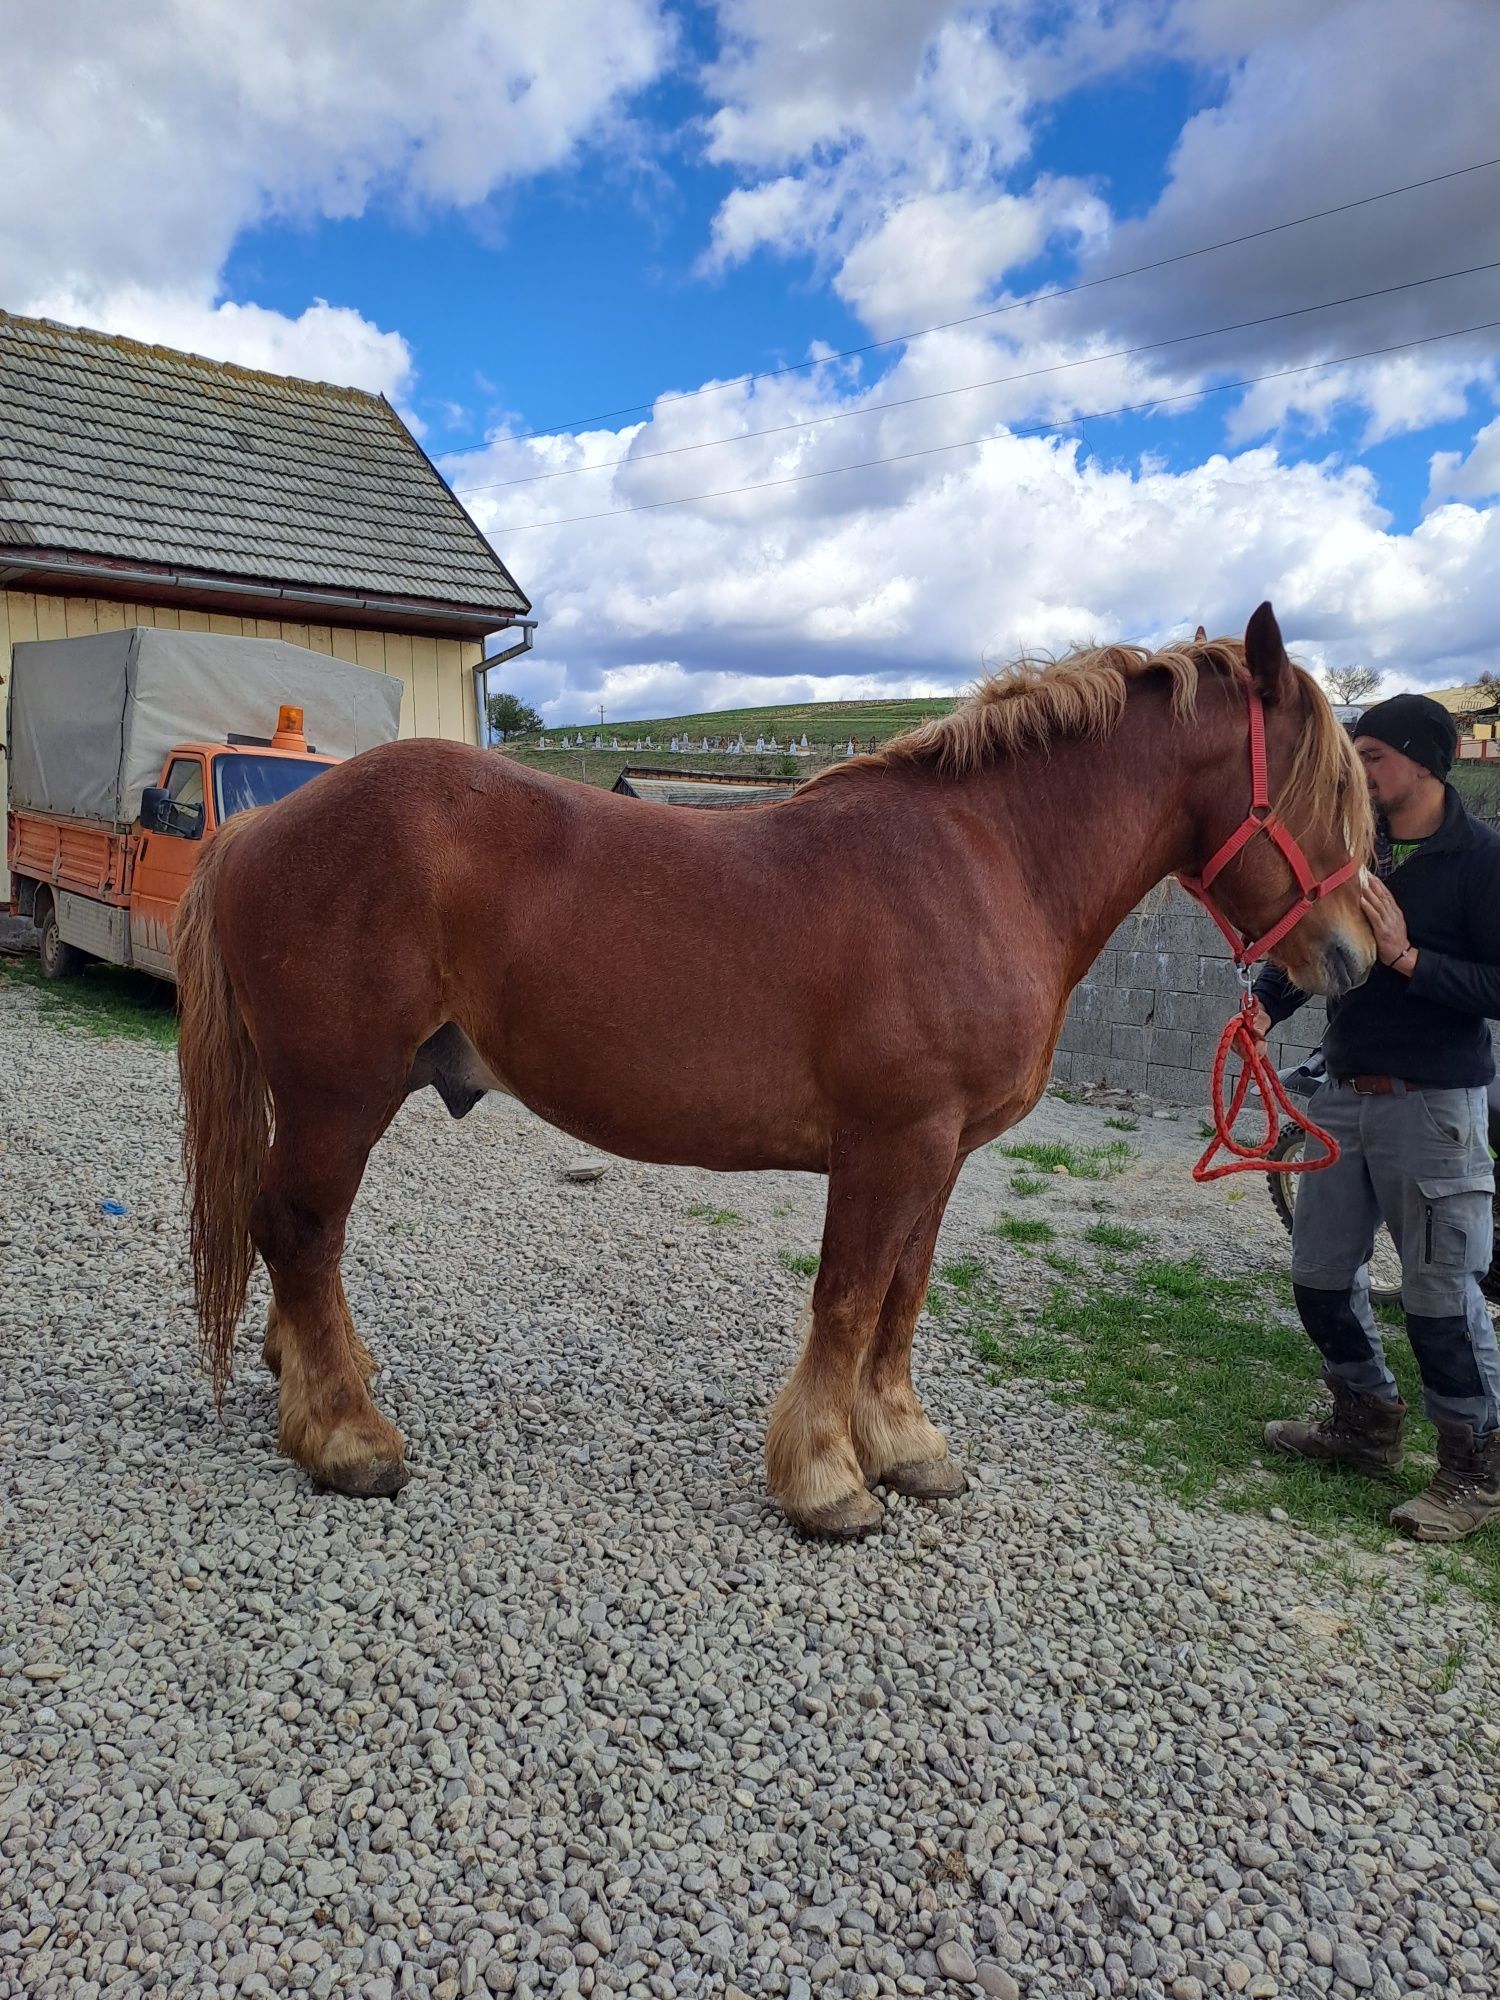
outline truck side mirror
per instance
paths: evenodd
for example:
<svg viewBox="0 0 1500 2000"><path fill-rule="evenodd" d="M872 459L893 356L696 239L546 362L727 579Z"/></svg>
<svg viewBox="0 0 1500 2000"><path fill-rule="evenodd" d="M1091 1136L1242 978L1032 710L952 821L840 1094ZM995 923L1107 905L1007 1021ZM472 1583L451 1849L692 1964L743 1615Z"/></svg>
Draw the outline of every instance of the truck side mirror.
<svg viewBox="0 0 1500 2000"><path fill-rule="evenodd" d="M140 811L140 819L143 832L163 832L167 830L172 807L171 795L165 787L149 786L143 790Z"/></svg>

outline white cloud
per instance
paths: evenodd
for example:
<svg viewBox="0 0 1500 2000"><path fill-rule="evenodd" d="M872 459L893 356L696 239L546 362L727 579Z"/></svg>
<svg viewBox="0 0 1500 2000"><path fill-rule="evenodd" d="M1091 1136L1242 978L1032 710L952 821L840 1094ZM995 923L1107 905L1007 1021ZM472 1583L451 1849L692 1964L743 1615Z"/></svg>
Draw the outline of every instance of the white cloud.
<svg viewBox="0 0 1500 2000"><path fill-rule="evenodd" d="M522 521L558 519L580 502L541 488L473 495L469 504L545 611L539 656L517 671L557 720L586 715L601 698L616 716L692 710L729 700L785 698L792 686L958 687L995 659L1111 636L1157 639L1203 620L1212 631L1240 630L1250 610L1267 594L1310 662L1356 654L1400 682L1437 684L1470 676L1500 648L1500 510L1447 507L1407 535L1393 530L1365 470L1285 461L1265 445L1173 473L1154 463L1114 468L1090 459L1075 440L1001 439L977 451L720 501L526 533L513 531ZM590 506L625 505L642 473L626 468L586 480ZM465 481L516 474L538 448L502 443Z"/></svg>
<svg viewBox="0 0 1500 2000"><path fill-rule="evenodd" d="M1265 383L1227 412L1230 450L1188 470L1103 464L1074 442L1019 439L839 473L856 461L922 452L1001 428L1179 393L1211 381L1413 339L1492 315L1492 281L1479 277L1115 360L1095 356L1500 257L1500 178L1476 177L912 343L872 388L859 361L658 407L648 424L563 445L504 444L458 471L461 486L624 453L629 463L575 480L473 496L472 505L545 610L542 659L528 665L561 717L603 688L657 714L806 680L963 683L985 660L1111 634L1153 638L1203 621L1230 631L1269 593L1311 662L1358 655L1397 683L1455 680L1492 659L1500 636L1499 513L1451 506L1406 534L1384 514L1372 475L1338 460L1301 464L1255 439L1322 430L1356 410L1367 444L1458 415L1496 372L1490 335ZM730 45L706 80L721 102L709 125L711 156L742 175L715 218L710 263L720 269L758 254L811 256L876 337L1006 300L1006 277L1058 240L1076 242L1081 277L1097 277L1488 155L1487 106L1500 95L1500 47L1470 0L1432 0L1414 61L1405 1L1121 0L1054 13L1036 40L1034 9L900 0L721 0ZM1213 100L1184 126L1161 198L1139 219L1115 224L1095 189L1026 175L1033 130L1050 97L1142 56L1192 61ZM805 482L571 527L567 516L809 475ZM1434 460L1434 488L1477 499L1491 475L1488 445L1468 462ZM898 409L903 399L1009 374L1028 378ZM660 459L647 454L732 436L744 441Z"/></svg>
<svg viewBox="0 0 1500 2000"><path fill-rule="evenodd" d="M706 89L721 105L710 121L710 155L720 162L762 167L798 159L820 146L870 139L889 125L892 106L904 97L931 38L947 26L953 0L720 0L718 13L727 46L705 77Z"/></svg>
<svg viewBox="0 0 1500 2000"><path fill-rule="evenodd" d="M811 255L830 269L839 292L880 338L978 302L1005 304L1004 281L1046 243L1073 240L1084 279L1152 263L1274 222L1490 156L1490 106L1500 99L1500 38L1475 0L1429 0L1414 53L1409 0L1330 0L1312 9L1291 0L1132 0L1071 6L1044 22L1024 5L885 4L879 37L858 34L844 0L723 0L732 48L708 79L726 100L710 127L716 156L752 176L725 200L714 226L713 261L722 266L757 253ZM1017 362L1083 353L1268 317L1270 322L1156 355L1150 377L1165 390L1397 344L1495 317L1492 273L1289 317L1276 315L1500 259L1500 173L1490 171L1054 301L993 323L993 336ZM1214 97L1180 132L1163 193L1144 216L1114 224L1093 190L1023 178L1034 129L1052 96L1152 55L1193 62ZM1322 428L1348 408L1362 413L1366 444L1458 414L1470 390L1490 382L1496 339L1490 331L1424 351L1285 380L1252 391L1228 421L1233 441L1294 427Z"/></svg>
<svg viewBox="0 0 1500 2000"><path fill-rule="evenodd" d="M1480 500L1500 495L1500 418L1496 418L1478 432L1467 455L1454 451L1444 451L1433 454L1429 468L1428 506L1434 506L1446 500Z"/></svg>
<svg viewBox="0 0 1500 2000"><path fill-rule="evenodd" d="M987 197L967 188L914 196L893 208L852 247L837 274L836 289L878 337L909 330L913 316L913 302L920 299L922 320L942 320L970 310L986 299L996 275L1036 257L1052 234L1065 232L1076 238L1102 226L1106 211L1073 183L1042 183L1025 198L1002 192Z"/></svg>
<svg viewBox="0 0 1500 2000"><path fill-rule="evenodd" d="M0 302L18 311L70 310L92 325L169 340L186 327L194 344L221 358L284 365L384 389L410 368L398 337L319 304L293 317L223 301L218 276L238 234L265 221L357 216L379 201L410 209L475 206L506 185L557 165L614 117L622 100L659 70L670 43L659 0L327 0L139 0L71 0L69 5L9 9L0 115Z"/></svg>
<svg viewBox="0 0 1500 2000"><path fill-rule="evenodd" d="M1187 120L1173 151L1166 188L1149 212L1092 244L1082 263L1085 277L1129 268L1488 158L1494 152L1491 106L1500 96L1500 45L1491 10L1467 0L1426 0L1416 41L1407 0L1334 0L1320 7L1233 8L1221 0L1174 0L1148 28L1146 7L1127 9L1135 33L1160 51L1205 59L1222 77L1222 96ZM1105 288L1058 310L1058 327L1105 315L1116 330L1140 338L1271 314L1500 259L1500 173L1492 170L1373 204ZM1235 374L1400 342L1495 318L1493 274L1479 274L1255 328L1211 344L1214 365ZM1341 379L1347 400L1367 413L1369 441L1452 414L1467 387L1487 381L1496 342L1492 331L1406 359L1356 367ZM1238 436L1297 417L1317 425L1330 414L1327 384L1310 376L1251 398L1235 427Z"/></svg>
<svg viewBox="0 0 1500 2000"><path fill-rule="evenodd" d="M1226 434L1237 443L1299 426L1316 433L1327 429L1341 412L1354 408L1364 413L1361 447L1465 416L1474 387L1492 384L1500 373L1492 356L1480 352L1452 361L1444 359L1445 345L1437 346L1313 373L1274 378L1248 390L1226 418Z"/></svg>
<svg viewBox="0 0 1500 2000"><path fill-rule="evenodd" d="M271 217L357 216L379 197L465 207L509 182L560 163L628 91L654 75L665 53L665 32L654 0L327 0L311 8L301 0L76 0L66 6L27 9L6 34L7 87L0 105L0 182L8 190L0 232L0 285L8 293L97 286L198 284L217 273L237 233Z"/></svg>
<svg viewBox="0 0 1500 2000"><path fill-rule="evenodd" d="M725 198L714 221L712 263L722 266L745 260L764 244L815 241L815 230L807 212L807 195L803 183L794 176L784 175L752 187L734 189Z"/></svg>
<svg viewBox="0 0 1500 2000"><path fill-rule="evenodd" d="M909 260L922 204L959 190L994 198L997 177L1025 156L1027 96L995 31L991 10L912 0L727 0L720 10L731 36L730 53L705 76L706 87L726 100L710 122L710 158L752 173L783 169L730 192L714 224L711 263L724 266L766 248L775 254L806 253L837 264L879 230L890 231ZM988 239L981 269L970 269L968 291L993 281L1016 253L1031 255L1041 238L1014 220L1025 204L1010 200L1008 226L999 230L979 199L971 207ZM949 251L972 268L975 248L957 242L949 231ZM867 252L864 275L853 290L868 289L872 260ZM919 216L902 221L906 205L919 204ZM928 208L938 227L952 218Z"/></svg>

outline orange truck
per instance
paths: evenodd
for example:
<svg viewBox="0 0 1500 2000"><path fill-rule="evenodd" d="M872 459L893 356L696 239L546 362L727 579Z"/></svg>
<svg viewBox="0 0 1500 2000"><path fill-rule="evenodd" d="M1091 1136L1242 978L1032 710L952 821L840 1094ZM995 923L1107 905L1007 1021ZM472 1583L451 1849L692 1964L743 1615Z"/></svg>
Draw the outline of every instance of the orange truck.
<svg viewBox="0 0 1500 2000"><path fill-rule="evenodd" d="M172 933L177 905L203 847L235 812L275 803L332 764L398 734L402 683L384 674L282 642L139 627L78 638L16 644L8 687L9 797L7 840L12 912L37 923L44 976L63 979L97 959L173 979Z"/></svg>

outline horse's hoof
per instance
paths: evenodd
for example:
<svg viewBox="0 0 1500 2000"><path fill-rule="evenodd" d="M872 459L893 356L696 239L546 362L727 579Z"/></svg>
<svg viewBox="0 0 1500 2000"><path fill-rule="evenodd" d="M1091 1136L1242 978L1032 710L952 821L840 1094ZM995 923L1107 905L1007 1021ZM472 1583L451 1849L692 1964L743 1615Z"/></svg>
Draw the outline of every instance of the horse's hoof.
<svg viewBox="0 0 1500 2000"><path fill-rule="evenodd" d="M860 1488L843 1499L796 1518L795 1524L804 1536L825 1540L858 1541L880 1531L884 1520L884 1509L867 1490Z"/></svg>
<svg viewBox="0 0 1500 2000"><path fill-rule="evenodd" d="M949 1457L897 1466L882 1473L876 1483L895 1493L912 1498L930 1500L957 1498L966 1491L968 1482L961 1466Z"/></svg>
<svg viewBox="0 0 1500 2000"><path fill-rule="evenodd" d="M363 1465L348 1465L321 1472L314 1476L320 1489L334 1491L356 1498L395 1497L410 1480L411 1474L403 1460L375 1460Z"/></svg>

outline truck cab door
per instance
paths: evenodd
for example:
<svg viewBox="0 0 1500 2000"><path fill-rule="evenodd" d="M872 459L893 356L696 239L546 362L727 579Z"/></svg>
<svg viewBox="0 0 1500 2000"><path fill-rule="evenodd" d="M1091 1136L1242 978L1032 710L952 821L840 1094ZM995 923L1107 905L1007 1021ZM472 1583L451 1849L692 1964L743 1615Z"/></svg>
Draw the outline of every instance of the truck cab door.
<svg viewBox="0 0 1500 2000"><path fill-rule="evenodd" d="M201 756L189 755L173 758L162 783L172 799L170 831L143 831L138 838L132 880L131 909L132 963L161 977L172 977L171 934L177 907L200 853L207 817L205 761Z"/></svg>

